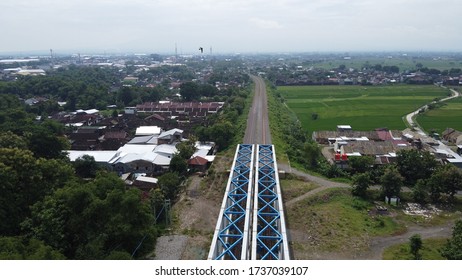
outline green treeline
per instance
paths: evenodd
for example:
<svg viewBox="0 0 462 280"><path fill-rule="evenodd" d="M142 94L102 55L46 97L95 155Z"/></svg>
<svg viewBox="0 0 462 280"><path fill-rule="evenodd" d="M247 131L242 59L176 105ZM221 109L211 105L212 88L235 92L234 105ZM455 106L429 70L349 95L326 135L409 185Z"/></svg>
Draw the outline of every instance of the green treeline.
<svg viewBox="0 0 462 280"><path fill-rule="evenodd" d="M147 194L133 188L127 188L117 175L99 168L92 157L85 157L72 163L62 151L70 148L63 124L44 118L43 122L36 119L37 115L47 116L62 110L74 110L78 108L105 108L107 104L133 105L146 101L155 101L175 93L168 90L168 83L155 88L120 85L121 75L113 69L69 66L69 69L57 70L48 76L40 77L20 77L14 82L0 82L0 221L0 259L142 259L152 255L156 239L164 229L166 221L163 209L165 199L169 199L174 203L182 189L184 180L187 175L187 160L194 151L194 141L182 143L169 171L158 178L159 188ZM231 86L218 92L211 84L184 82L180 89L183 100L213 100L225 102L224 109L217 114L210 116L203 125L196 128L197 138L192 139L216 142L222 151L243 137L247 106L250 97L249 76L241 74L239 80L244 87ZM48 101L30 106L24 104L23 100L36 96L45 97ZM172 76L188 75L188 69L182 67L167 70ZM217 79L227 76L218 72L210 78ZM56 101L66 101L64 108L58 106ZM156 71L167 71L162 68L153 70L151 76Z"/></svg>

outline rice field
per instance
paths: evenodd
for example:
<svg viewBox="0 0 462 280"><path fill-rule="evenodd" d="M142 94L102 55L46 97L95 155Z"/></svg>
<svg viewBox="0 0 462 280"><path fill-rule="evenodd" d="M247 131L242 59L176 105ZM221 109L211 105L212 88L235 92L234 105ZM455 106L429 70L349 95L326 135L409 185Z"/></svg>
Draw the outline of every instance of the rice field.
<svg viewBox="0 0 462 280"><path fill-rule="evenodd" d="M422 128L426 131L429 132L433 130L438 133L442 133L446 128L452 128L457 130L462 131L462 98L458 98L445 102L443 106L439 108L425 112L424 114L418 114L417 121Z"/></svg>
<svg viewBox="0 0 462 280"><path fill-rule="evenodd" d="M402 119L404 115L417 109L421 106L430 102L434 99L447 96L449 91L435 86L407 85L394 85L390 86L288 86L278 87L277 91L285 100L286 105L296 114L304 129L310 132L324 130L335 130L337 125L351 125L354 130L370 130L381 127L403 130L406 126Z"/></svg>

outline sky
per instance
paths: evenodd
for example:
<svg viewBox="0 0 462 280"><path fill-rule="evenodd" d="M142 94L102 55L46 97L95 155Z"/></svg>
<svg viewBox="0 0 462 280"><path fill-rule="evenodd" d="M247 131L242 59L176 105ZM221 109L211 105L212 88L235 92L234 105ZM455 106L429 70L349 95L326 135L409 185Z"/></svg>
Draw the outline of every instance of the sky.
<svg viewBox="0 0 462 280"><path fill-rule="evenodd" d="M210 53L210 47L214 54L225 53L310 52L396 51L453 51L458 52L462 50L462 21L460 17L462 1L457 0L245 0L16 0L0 0L0 52L18 52L37 51L53 49L54 53L95 51L114 52L175 53L175 45L179 54L197 54L199 47L203 47L205 53Z"/></svg>

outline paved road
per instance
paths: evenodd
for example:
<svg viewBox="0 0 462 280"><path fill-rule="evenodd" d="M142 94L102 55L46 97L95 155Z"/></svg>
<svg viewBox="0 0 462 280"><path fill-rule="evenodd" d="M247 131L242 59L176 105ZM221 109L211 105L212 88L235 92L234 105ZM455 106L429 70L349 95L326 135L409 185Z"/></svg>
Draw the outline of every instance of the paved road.
<svg viewBox="0 0 462 280"><path fill-rule="evenodd" d="M246 144L271 144L271 138L269 126L268 115L267 97L266 90L266 86L262 78L256 76L250 75L255 84L255 92L252 106L249 112L246 130L243 143Z"/></svg>
<svg viewBox="0 0 462 280"><path fill-rule="evenodd" d="M418 134L426 136L424 135L426 135L420 127L415 123L413 119L419 112L422 109L426 110L428 107L428 105L424 105L416 110L417 111L412 112L407 115L406 116L406 121L409 125L410 127L414 127ZM459 97L462 95L458 92L452 89L450 89L452 93L452 95L443 99L442 99L439 101L438 102L442 102ZM438 103L435 101L434 101L429 104L433 104Z"/></svg>

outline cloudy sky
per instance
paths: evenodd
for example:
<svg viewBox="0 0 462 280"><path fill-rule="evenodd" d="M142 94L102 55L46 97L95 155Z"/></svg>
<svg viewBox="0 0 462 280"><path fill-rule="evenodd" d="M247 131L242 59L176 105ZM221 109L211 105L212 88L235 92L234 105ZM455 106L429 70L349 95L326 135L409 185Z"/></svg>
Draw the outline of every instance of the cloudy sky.
<svg viewBox="0 0 462 280"><path fill-rule="evenodd" d="M384 51L462 51L462 22L460 14L462 10L462 0L230 0L0 0L0 52L20 52L52 49L56 52L75 51L83 52L91 50L112 52L121 51L173 53L177 43L179 53L197 53L200 45L208 53L211 46L214 53L262 52Z"/></svg>

